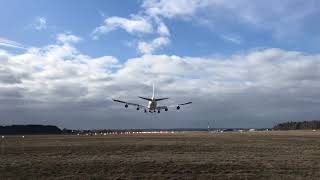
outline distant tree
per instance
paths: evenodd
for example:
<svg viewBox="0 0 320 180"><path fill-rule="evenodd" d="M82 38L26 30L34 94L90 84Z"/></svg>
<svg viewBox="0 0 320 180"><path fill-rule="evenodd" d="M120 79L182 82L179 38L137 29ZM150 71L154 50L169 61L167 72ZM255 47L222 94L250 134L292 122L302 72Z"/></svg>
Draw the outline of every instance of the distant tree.
<svg viewBox="0 0 320 180"><path fill-rule="evenodd" d="M9 126L0 126L0 134L9 134L13 135L22 134L61 134L62 132L58 127L49 125L13 125Z"/></svg>
<svg viewBox="0 0 320 180"><path fill-rule="evenodd" d="M295 122L289 121L291 122L286 122L278 124L272 128L275 130L296 130L313 129L320 129L320 121L316 120L311 121Z"/></svg>

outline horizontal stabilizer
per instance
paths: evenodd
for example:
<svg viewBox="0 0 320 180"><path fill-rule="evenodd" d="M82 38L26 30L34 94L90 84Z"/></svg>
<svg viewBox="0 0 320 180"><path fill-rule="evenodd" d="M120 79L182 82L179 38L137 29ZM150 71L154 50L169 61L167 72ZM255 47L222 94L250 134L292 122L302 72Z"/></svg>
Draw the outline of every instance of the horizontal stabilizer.
<svg viewBox="0 0 320 180"><path fill-rule="evenodd" d="M155 99L155 101L160 101L165 100L170 98L158 98L160 99Z"/></svg>
<svg viewBox="0 0 320 180"><path fill-rule="evenodd" d="M152 99L139 96L139 98L150 101L152 101Z"/></svg>

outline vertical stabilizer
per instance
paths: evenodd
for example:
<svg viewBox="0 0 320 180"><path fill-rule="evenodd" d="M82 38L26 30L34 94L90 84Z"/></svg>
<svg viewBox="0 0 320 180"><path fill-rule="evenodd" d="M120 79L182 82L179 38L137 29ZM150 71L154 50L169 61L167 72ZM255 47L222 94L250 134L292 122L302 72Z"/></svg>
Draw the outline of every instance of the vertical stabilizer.
<svg viewBox="0 0 320 180"><path fill-rule="evenodd" d="M155 88L153 83L153 93L152 98L156 97L155 96Z"/></svg>

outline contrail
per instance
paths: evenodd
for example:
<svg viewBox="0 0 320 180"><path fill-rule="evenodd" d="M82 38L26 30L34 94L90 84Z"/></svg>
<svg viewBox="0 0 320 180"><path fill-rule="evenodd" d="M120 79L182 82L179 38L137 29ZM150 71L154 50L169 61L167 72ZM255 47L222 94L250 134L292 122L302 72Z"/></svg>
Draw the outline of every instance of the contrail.
<svg viewBox="0 0 320 180"><path fill-rule="evenodd" d="M0 37L0 46L19 49L23 49L25 50L29 48L25 47L21 44L17 42L13 41L3 38Z"/></svg>

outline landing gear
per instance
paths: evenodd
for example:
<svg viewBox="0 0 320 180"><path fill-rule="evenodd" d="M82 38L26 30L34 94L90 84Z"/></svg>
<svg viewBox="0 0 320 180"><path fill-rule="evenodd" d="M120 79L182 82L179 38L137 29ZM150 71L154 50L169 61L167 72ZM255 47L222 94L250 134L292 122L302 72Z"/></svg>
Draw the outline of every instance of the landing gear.
<svg viewBox="0 0 320 180"><path fill-rule="evenodd" d="M138 112L140 108L138 107L136 109Z"/></svg>
<svg viewBox="0 0 320 180"><path fill-rule="evenodd" d="M125 108L128 108L128 104L125 104Z"/></svg>
<svg viewBox="0 0 320 180"><path fill-rule="evenodd" d="M177 110L181 109L180 108L180 106L177 106Z"/></svg>
<svg viewBox="0 0 320 180"><path fill-rule="evenodd" d="M168 108L165 108L165 111L168 111Z"/></svg>
<svg viewBox="0 0 320 180"><path fill-rule="evenodd" d="M160 113L160 110L158 110L158 113Z"/></svg>
<svg viewBox="0 0 320 180"><path fill-rule="evenodd" d="M144 112L147 113L147 110L145 109L144 108Z"/></svg>

